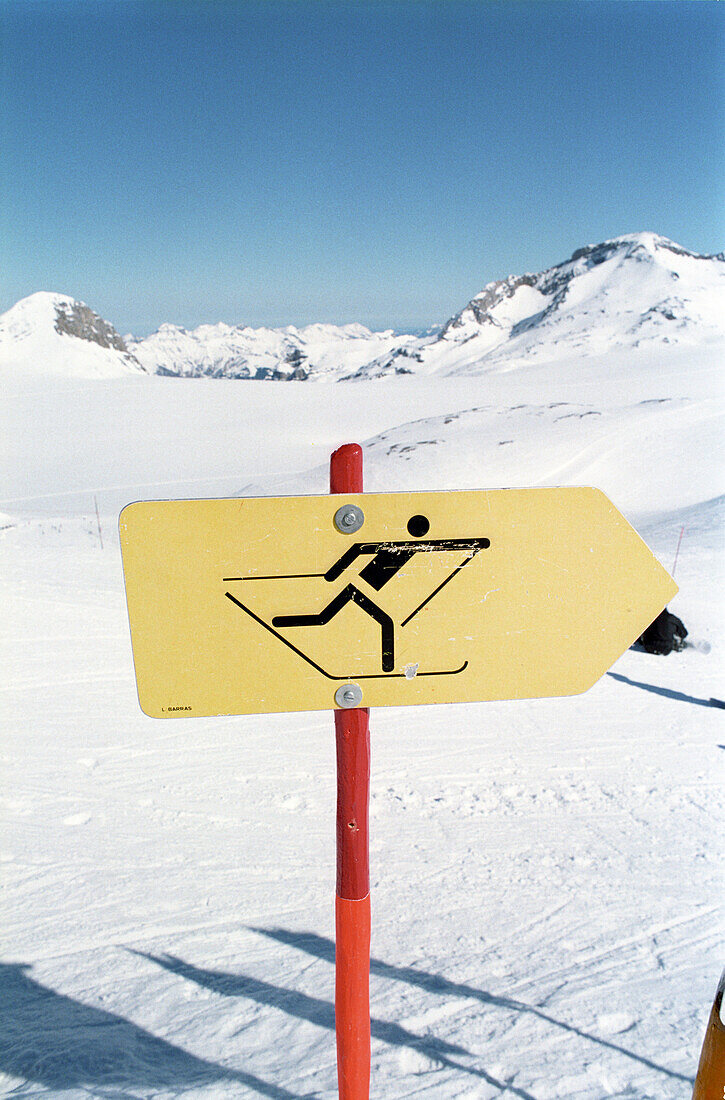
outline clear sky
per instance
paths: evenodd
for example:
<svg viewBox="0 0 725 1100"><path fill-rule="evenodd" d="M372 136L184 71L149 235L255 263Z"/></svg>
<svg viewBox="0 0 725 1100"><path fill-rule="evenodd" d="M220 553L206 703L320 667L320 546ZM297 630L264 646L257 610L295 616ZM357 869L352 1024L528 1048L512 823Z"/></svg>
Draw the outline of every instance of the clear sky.
<svg viewBox="0 0 725 1100"><path fill-rule="evenodd" d="M62 291L85 301L123 331L143 335L167 320L188 326L215 320L256 325L358 320L373 327L418 328L447 319L493 278L550 267L582 245L637 230L654 230L702 253L724 249L725 4L681 0L386 0L0 0L2 79L0 237L0 312L34 290Z"/></svg>

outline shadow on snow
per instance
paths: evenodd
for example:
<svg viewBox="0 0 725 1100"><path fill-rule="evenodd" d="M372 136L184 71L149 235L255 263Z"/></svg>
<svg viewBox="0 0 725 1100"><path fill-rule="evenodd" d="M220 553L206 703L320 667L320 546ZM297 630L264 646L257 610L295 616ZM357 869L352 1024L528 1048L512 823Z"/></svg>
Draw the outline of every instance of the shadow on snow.
<svg viewBox="0 0 725 1100"><path fill-rule="evenodd" d="M711 699L703 699L695 697L670 689L633 680L621 674L609 671L607 675L618 681L638 688L676 701L680 701L696 705L707 707L717 706L717 703Z"/></svg>
<svg viewBox="0 0 725 1100"><path fill-rule="evenodd" d="M36 982L25 973L30 967L23 964L0 964L0 1070L15 1077L40 1084L55 1093L70 1089L84 1089L99 1097L117 1097L130 1100L133 1090L182 1090L229 1083L241 1084L272 1100L306 1100L302 1095L268 1083L249 1073L223 1067L199 1058L110 1012L85 1005Z"/></svg>
<svg viewBox="0 0 725 1100"><path fill-rule="evenodd" d="M586 1032L551 1016L539 1007L507 997L496 995L467 984L454 982L435 974L431 974L411 967L399 967L371 957L370 966L371 973L386 978L402 981L434 994L475 999L486 1004L534 1016L547 1023L640 1063L648 1068L672 1078L693 1084L693 1078L666 1068L624 1047ZM288 946L292 946L313 956L334 964L335 956L335 942L313 933L295 933L282 929L251 928L251 930L271 938Z"/></svg>
<svg viewBox="0 0 725 1100"><path fill-rule="evenodd" d="M156 956L139 952L134 953L182 977L223 996L244 997L257 1003L273 1007L290 1015L333 1031L335 1027L334 1008L332 1003L252 977L199 968L171 955ZM419 1036L397 1024L379 1019L371 1019L371 1037L396 1046L410 1048L426 1056L443 1068L451 1068L480 1079L523 1100L536 1100L531 1094L507 1081L501 1081L480 1069L463 1064L454 1057L473 1057L464 1047L427 1035ZM329 941L319 939L319 943L327 944L334 960L334 945ZM327 952L319 957L327 958Z"/></svg>

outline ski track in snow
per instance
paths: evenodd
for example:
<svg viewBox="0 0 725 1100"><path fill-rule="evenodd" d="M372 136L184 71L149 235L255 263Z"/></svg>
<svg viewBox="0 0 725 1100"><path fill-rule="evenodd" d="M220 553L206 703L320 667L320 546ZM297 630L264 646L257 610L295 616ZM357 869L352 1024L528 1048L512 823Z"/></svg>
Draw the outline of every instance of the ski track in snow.
<svg viewBox="0 0 725 1100"><path fill-rule="evenodd" d="M0 1093L21 1096L157 1098L335 1098L334 967L335 761L331 716L319 713L154 722L139 711L133 678L115 513L143 483L178 495L253 485L256 492L325 491L324 461L331 447L359 434L368 440L369 489L455 487L467 469L468 485L576 479L590 468L668 568L684 525L673 608L712 650L658 658L630 649L588 694L567 699L376 710L372 715L371 856L373 927L371 973L372 1097L457 1100L633 1097L667 1100L688 1096L722 961L721 860L723 713L708 702L722 693L722 513L713 448L700 443L704 420L719 413L710 359L701 370L643 372L622 396L622 363L599 378L554 375L542 400L539 372L466 381L357 383L361 414L345 402L346 387L315 387L314 397L291 384L187 383L59 383L43 400L61 426L54 436L21 388L10 395L11 447L29 459L25 472L9 471L1 506L2 822L0 849L5 884L0 1025ZM231 394L254 411L249 437L223 453L239 424L211 430ZM286 419L292 427L289 466L284 470L267 427ZM201 420L195 466L188 461L189 432L168 432L163 419L172 407L176 426ZM97 435L71 441L80 401ZM674 434L677 460L661 463ZM98 495L103 546L92 508ZM167 449L149 447L157 428Z"/></svg>

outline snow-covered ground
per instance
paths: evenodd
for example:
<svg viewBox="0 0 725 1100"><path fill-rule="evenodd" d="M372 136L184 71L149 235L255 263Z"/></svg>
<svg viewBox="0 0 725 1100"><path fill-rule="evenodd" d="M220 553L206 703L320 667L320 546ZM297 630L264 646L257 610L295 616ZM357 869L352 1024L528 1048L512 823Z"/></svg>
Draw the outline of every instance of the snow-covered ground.
<svg viewBox="0 0 725 1100"><path fill-rule="evenodd" d="M0 1091L13 1096L335 1098L334 985L335 762L332 718L323 713L157 722L140 713L135 692L116 525L120 506L138 498L326 491L326 457L343 441L365 441L366 487L372 491L538 484L596 484L611 496L670 570L680 541L673 609L711 650L656 658L630 649L590 692L577 698L378 710L371 713L372 1098L626 1098L689 1098L706 1021L723 961L722 852L724 713L709 701L724 694L722 359L718 352L653 348L467 378L394 378L340 385L127 378L7 381L0 417L0 551L3 875Z"/></svg>

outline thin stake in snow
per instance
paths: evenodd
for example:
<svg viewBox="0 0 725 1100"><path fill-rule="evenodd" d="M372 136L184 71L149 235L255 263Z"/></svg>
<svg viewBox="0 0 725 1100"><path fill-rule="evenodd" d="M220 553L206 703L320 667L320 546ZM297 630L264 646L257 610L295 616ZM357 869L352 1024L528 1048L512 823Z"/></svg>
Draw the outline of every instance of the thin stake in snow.
<svg viewBox="0 0 725 1100"><path fill-rule="evenodd" d="M95 511L97 522L98 531L101 550L104 548L103 543L101 524L100 520L98 502L97 497L98 496L94 495L94 501Z"/></svg>
<svg viewBox="0 0 725 1100"><path fill-rule="evenodd" d="M680 549L681 544L686 526L682 525L678 541L673 565L672 569L671 574L674 577L676 567Z"/></svg>

